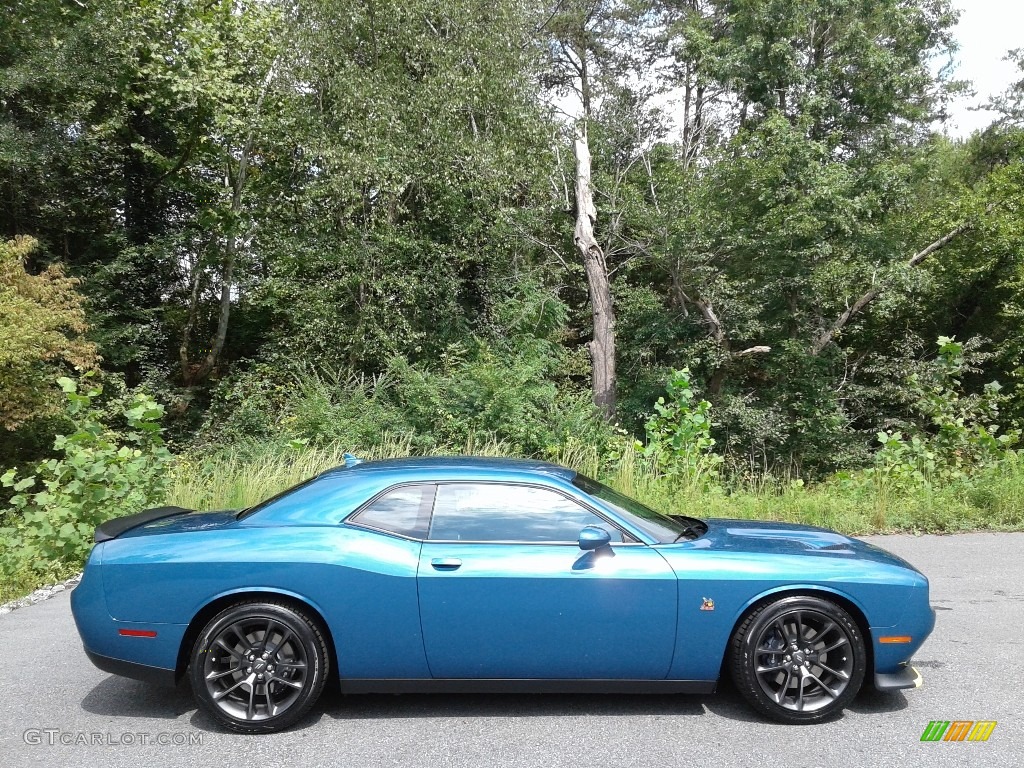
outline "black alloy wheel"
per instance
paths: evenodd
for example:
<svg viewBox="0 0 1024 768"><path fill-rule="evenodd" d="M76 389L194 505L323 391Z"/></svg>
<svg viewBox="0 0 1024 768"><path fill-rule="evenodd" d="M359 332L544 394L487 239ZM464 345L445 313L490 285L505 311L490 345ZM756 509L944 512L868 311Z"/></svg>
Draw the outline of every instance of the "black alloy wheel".
<svg viewBox="0 0 1024 768"><path fill-rule="evenodd" d="M859 691L866 673L866 654L863 636L857 624L846 610L829 600L806 596L793 596L763 604L746 617L734 634L730 647L732 675L738 690L754 708L773 719L789 723L808 723L821 721L837 713L849 704Z"/></svg>
<svg viewBox="0 0 1024 768"><path fill-rule="evenodd" d="M318 624L291 606L279 603L250 601L238 603L221 612L206 625L195 644L191 659L190 679L195 696L206 711L227 728L244 733L269 733L287 728L306 714L320 696L327 678L329 661L328 649Z"/></svg>

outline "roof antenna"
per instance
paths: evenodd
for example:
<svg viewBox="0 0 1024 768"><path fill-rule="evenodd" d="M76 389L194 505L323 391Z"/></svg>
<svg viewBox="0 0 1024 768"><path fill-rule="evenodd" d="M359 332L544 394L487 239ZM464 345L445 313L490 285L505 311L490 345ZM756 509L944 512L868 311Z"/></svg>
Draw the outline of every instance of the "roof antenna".
<svg viewBox="0 0 1024 768"><path fill-rule="evenodd" d="M359 464L363 463L363 459L357 457L350 453L345 452L343 455L344 462L346 467L353 467Z"/></svg>

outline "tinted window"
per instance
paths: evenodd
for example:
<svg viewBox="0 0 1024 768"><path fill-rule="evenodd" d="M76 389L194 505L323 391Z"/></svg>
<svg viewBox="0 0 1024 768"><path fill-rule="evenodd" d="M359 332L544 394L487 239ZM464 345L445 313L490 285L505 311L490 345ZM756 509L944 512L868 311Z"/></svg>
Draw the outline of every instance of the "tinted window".
<svg viewBox="0 0 1024 768"><path fill-rule="evenodd" d="M432 485L401 486L389 491L372 502L355 515L351 521L357 524L414 538L424 538L429 521L433 489Z"/></svg>
<svg viewBox="0 0 1024 768"><path fill-rule="evenodd" d="M622 542L621 533L602 519L579 504L555 492L539 488L515 485L455 483L438 485L429 539L434 540L541 542L577 542L582 527L598 526L610 531L612 542Z"/></svg>

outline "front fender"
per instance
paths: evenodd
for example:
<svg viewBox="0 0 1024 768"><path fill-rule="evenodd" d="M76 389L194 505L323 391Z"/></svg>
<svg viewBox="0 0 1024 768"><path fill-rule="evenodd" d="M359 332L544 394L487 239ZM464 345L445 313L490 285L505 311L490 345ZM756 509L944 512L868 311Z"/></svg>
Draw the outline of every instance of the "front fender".
<svg viewBox="0 0 1024 768"><path fill-rule="evenodd" d="M866 643L872 643L872 630L894 627L901 621L909 600L924 579L917 573L890 563L868 563L852 558L789 556L766 557L744 552L717 552L691 547L659 547L678 577L679 603L676 655L669 675L670 679L717 679L732 635L744 616L758 603L776 596L803 593L835 598L847 606L862 625ZM806 578L812 572L815 579Z"/></svg>

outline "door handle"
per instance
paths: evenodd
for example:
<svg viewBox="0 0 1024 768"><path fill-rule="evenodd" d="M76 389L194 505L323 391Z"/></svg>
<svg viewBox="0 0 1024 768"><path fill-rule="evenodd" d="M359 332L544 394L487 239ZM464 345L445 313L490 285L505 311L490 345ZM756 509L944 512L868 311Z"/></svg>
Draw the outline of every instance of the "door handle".
<svg viewBox="0 0 1024 768"><path fill-rule="evenodd" d="M450 571L457 570L462 564L461 559L455 558L432 558L431 564L435 570Z"/></svg>

